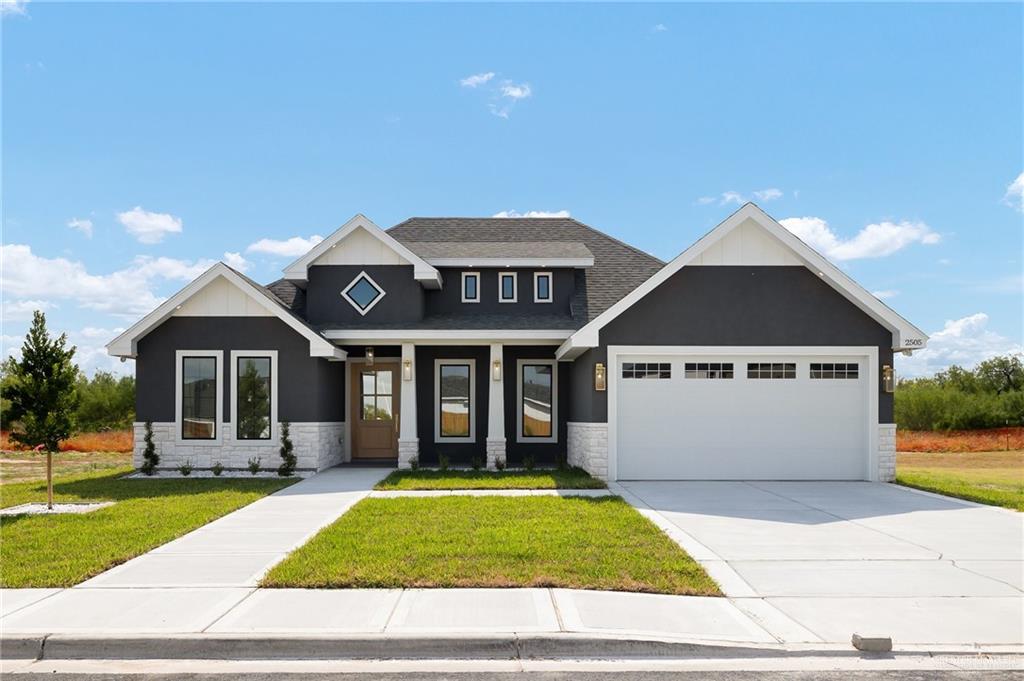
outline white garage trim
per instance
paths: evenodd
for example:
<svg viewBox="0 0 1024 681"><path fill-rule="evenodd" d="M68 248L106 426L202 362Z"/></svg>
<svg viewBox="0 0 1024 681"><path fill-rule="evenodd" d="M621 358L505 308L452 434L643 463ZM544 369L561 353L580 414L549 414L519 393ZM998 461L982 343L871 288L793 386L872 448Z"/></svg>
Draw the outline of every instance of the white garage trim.
<svg viewBox="0 0 1024 681"><path fill-rule="evenodd" d="M874 346L653 346L628 346L608 346L607 369L608 377L608 480L617 480L618 409L617 398L620 377L619 360L620 355L686 355L709 356L723 355L814 356L851 356L867 358L867 379L868 405L865 425L868 450L866 479L878 482L878 435L879 431L878 408L879 377L878 364L878 348Z"/></svg>

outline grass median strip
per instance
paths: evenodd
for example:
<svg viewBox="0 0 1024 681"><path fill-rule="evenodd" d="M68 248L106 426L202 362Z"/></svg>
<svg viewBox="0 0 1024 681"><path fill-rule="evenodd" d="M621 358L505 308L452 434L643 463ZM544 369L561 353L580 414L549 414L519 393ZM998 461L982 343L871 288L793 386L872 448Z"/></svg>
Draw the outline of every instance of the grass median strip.
<svg viewBox="0 0 1024 681"><path fill-rule="evenodd" d="M263 579L263 586L320 588L477 587L554 587L700 595L721 595L716 584L677 544L619 497L457 497L365 499L278 565Z"/></svg>
<svg viewBox="0 0 1024 681"><path fill-rule="evenodd" d="M375 486L376 490L443 490L466 489L601 489L606 488L606 484L578 468L569 468L562 470L512 471L432 470L403 470L393 472Z"/></svg>
<svg viewBox="0 0 1024 681"><path fill-rule="evenodd" d="M82 501L115 501L114 505L81 515L7 516L0 518L0 584L4 587L69 587L206 524L213 520L293 483L297 479L124 479L120 477L131 470L124 468L55 478L54 496L55 502ZM0 505L7 507L34 501L46 501L45 482L5 484L0 492Z"/></svg>

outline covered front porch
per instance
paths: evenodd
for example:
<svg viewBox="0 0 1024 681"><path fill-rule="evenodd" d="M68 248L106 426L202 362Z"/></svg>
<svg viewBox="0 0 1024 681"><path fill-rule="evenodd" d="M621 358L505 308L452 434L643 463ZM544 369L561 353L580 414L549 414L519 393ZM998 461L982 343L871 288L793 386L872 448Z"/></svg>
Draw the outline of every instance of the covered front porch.
<svg viewBox="0 0 1024 681"><path fill-rule="evenodd" d="M556 343L523 343L417 341L388 344L342 344L347 355L345 371L346 458L353 463L394 461L399 467L450 465L494 469L500 466L521 467L526 465L551 466L565 460L569 403L569 364L555 360Z"/></svg>

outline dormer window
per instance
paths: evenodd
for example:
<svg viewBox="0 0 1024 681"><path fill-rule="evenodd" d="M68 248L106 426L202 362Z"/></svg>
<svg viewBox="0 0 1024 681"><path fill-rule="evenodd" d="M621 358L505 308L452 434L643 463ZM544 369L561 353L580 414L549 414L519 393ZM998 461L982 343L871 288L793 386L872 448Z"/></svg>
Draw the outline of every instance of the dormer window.
<svg viewBox="0 0 1024 681"><path fill-rule="evenodd" d="M499 303L513 303L517 302L517 272L499 272L498 276L499 290Z"/></svg>
<svg viewBox="0 0 1024 681"><path fill-rule="evenodd" d="M462 303L476 303L480 302L480 292L479 287L480 279L479 272L462 272Z"/></svg>
<svg viewBox="0 0 1024 681"><path fill-rule="evenodd" d="M361 315L365 315L382 299L385 294L384 290L363 270L341 293L342 297L346 299Z"/></svg>
<svg viewBox="0 0 1024 681"><path fill-rule="evenodd" d="M551 272L534 272L534 281L535 303L549 303L553 302L552 280L552 276Z"/></svg>

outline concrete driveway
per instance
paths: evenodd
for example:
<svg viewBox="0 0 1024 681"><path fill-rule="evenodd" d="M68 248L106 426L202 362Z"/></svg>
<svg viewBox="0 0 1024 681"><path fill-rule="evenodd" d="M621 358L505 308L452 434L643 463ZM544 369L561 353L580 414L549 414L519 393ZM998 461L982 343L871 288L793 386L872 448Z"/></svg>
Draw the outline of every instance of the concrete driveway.
<svg viewBox="0 0 1024 681"><path fill-rule="evenodd" d="M892 636L897 643L1024 644L1024 514L921 493L890 484L846 482L629 482L620 484L634 504L651 509L691 554L705 565L730 597L760 599L825 641L849 640L851 633Z"/></svg>

